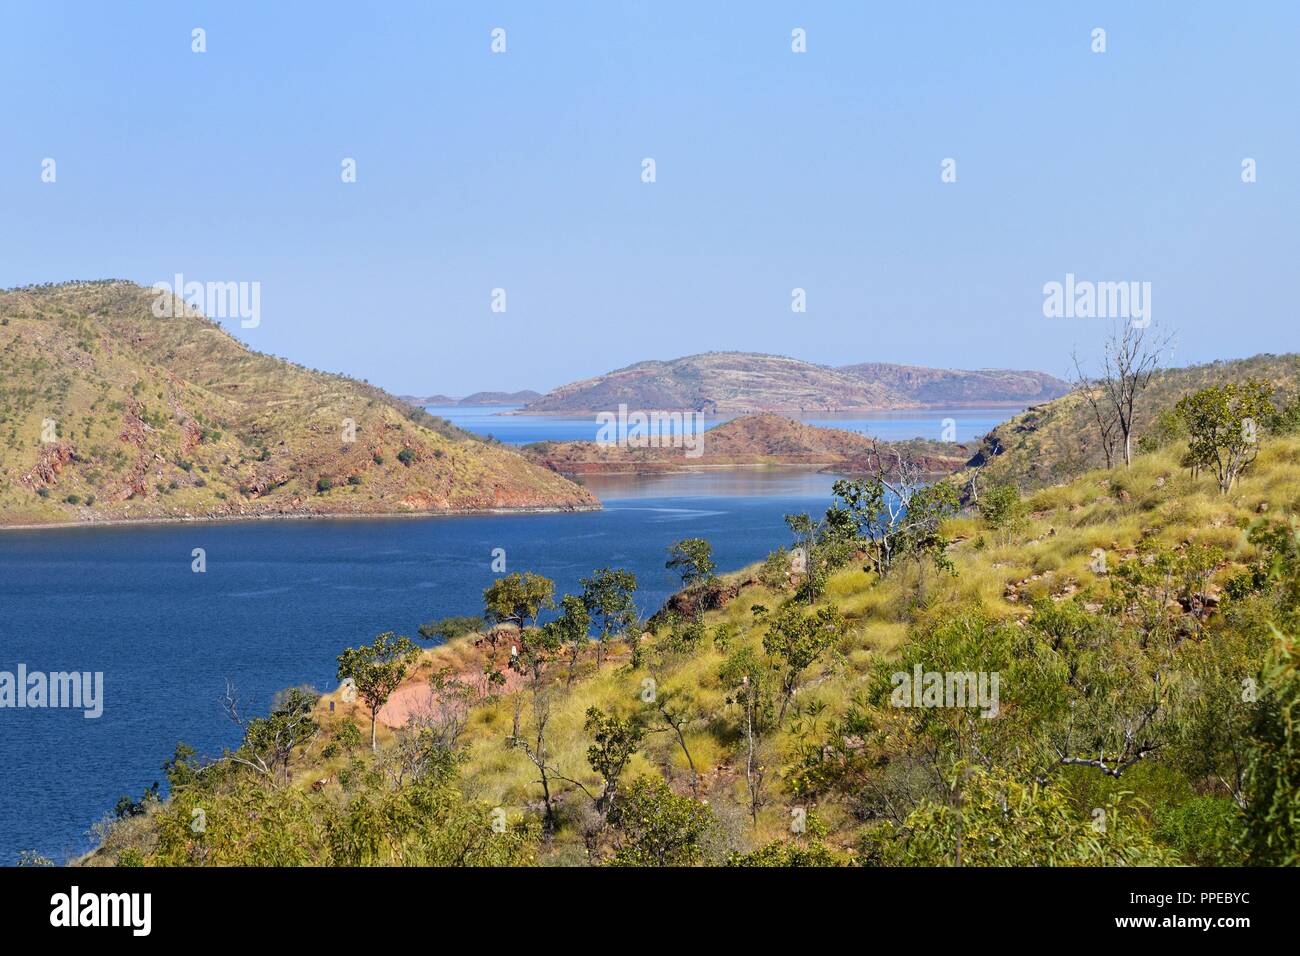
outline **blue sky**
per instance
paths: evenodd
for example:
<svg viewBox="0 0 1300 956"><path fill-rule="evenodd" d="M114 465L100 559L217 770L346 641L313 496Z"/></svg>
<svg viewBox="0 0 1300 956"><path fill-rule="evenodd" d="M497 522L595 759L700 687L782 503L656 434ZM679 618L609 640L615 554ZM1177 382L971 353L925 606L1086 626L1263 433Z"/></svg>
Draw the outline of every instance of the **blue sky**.
<svg viewBox="0 0 1300 956"><path fill-rule="evenodd" d="M261 326L231 330L253 347L410 393L549 387L641 360L719 349L763 350L830 364L883 360L952 367L1011 366L1065 373L1071 348L1095 352L1108 326L1103 320L1044 318L1042 286L1071 272L1091 280L1151 282L1154 321L1177 332L1177 363L1300 349L1296 309L1300 150L1300 6L1290 3L816 3L95 3L7 0L0 12L0 286L110 276L151 284L180 272L188 279L261 282ZM790 52L792 28L807 30L808 53ZM790 312L793 287L807 289L808 312ZM207 30L207 53L191 53L191 28ZM357 159L358 182L341 183L342 158ZM1241 183L1242 158L1257 160L1258 182ZM506 29L507 53L490 52L492 28ZM494 287L507 289L507 312L488 309ZM43 158L57 160L57 183L40 182ZM957 160L957 183L939 181L944 158ZM1091 52L1092 28L1106 29L1106 53ZM657 182L641 182L642 158L655 158Z"/></svg>

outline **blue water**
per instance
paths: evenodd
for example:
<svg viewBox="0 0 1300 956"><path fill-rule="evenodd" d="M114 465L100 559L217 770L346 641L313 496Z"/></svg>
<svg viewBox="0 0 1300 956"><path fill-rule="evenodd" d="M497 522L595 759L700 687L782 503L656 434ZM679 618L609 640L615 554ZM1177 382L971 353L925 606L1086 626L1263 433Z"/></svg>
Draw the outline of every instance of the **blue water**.
<svg viewBox="0 0 1300 956"><path fill-rule="evenodd" d="M508 571L532 570L554 578L560 590L576 591L579 578L604 565L629 568L638 575L642 611L657 610L675 583L663 566L671 541L699 535L712 541L720 568L742 567L788 539L782 515L795 511L819 511L829 504L831 476L791 470L741 470L643 478L600 478L588 483L607 505L598 513L355 520L301 520L0 532L0 670L14 672L20 661L31 671L103 671L104 715L95 721L69 710L0 709L0 864L12 863L21 849L35 849L58 860L88 848L87 829L126 792L136 796L162 775L159 768L181 738L208 756L239 739L216 702L229 677L259 714L276 690L305 682L327 691L335 686L334 658L340 650L389 629L415 637L416 625L437 616L478 612L481 591L495 579L490 567L492 548L506 548ZM207 573L191 572L191 550L206 549Z"/></svg>
<svg viewBox="0 0 1300 956"><path fill-rule="evenodd" d="M239 741L217 702L229 679L237 685L249 713L263 713L276 690L306 682L326 691L335 687L335 655L388 629L415 637L418 624L443 615L478 613L482 591L495 577L490 568L492 549L505 548L508 571L532 570L553 578L561 592L579 590L578 579L600 566L626 567L638 575L642 613L653 613L674 588L674 579L663 566L669 543L684 537L707 537L720 567L729 570L760 559L788 539L784 514L825 509L833 476L792 469L736 469L650 477L591 477L585 482L606 504L602 513L349 520L297 520L0 532L0 671L103 671L104 716L89 721L73 710L0 709L0 864L9 864L26 848L60 860L89 848L87 829L126 793L136 797L155 780L180 739L210 756ZM956 419L958 441L973 438L1011 415L1010 411L971 409L808 420L892 438L939 434L943 417ZM494 409L431 408L463 427L511 443L596 437L595 420L502 416ZM206 549L207 573L191 572L193 548Z"/></svg>
<svg viewBox="0 0 1300 956"><path fill-rule="evenodd" d="M946 418L955 423L955 441L963 442L982 436L1021 409L935 409L872 413L868 417L855 413L812 413L795 417L807 423L857 432L885 440L902 440L920 437L942 441ZM519 406L486 406L480 407L426 406L430 413L447 419L467 430L482 435L489 435L507 444L523 444L546 440L554 441L595 440L599 429L595 416L579 417L525 416L506 414ZM705 419L705 428L711 428L730 419L722 417Z"/></svg>

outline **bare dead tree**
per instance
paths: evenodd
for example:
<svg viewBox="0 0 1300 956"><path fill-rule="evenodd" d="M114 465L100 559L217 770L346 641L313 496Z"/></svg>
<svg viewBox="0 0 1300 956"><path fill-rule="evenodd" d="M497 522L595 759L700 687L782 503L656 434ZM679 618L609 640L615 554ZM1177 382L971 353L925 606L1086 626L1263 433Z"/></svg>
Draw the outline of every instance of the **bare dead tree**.
<svg viewBox="0 0 1300 956"><path fill-rule="evenodd" d="M1097 429L1106 464L1108 470L1113 467L1117 436L1118 419L1113 407L1103 397L1097 384L1084 373L1076 351L1071 353L1076 375L1073 382L1074 391L1080 394L1089 407Z"/></svg>
<svg viewBox="0 0 1300 956"><path fill-rule="evenodd" d="M898 447L892 448L893 462L889 463L881 452L877 441L873 438L870 452L868 456L869 474L883 492L879 500L878 520L866 529L868 540L878 547L877 568L883 573L891 567L896 543L906 529L909 503L914 493L924 485L924 477L915 461L903 455Z"/></svg>
<svg viewBox="0 0 1300 956"><path fill-rule="evenodd" d="M225 754L221 759L251 769L275 783L287 783L289 762L294 750L308 743L318 734L319 726L312 715L316 697L300 689L290 689L268 717L248 719L243 715L239 694L234 682L227 680L225 693L219 700L229 719L243 731L243 741L237 750Z"/></svg>
<svg viewBox="0 0 1300 956"><path fill-rule="evenodd" d="M1139 327L1130 322L1111 332L1105 346L1102 372L1099 382L1103 400L1108 409L1113 412L1122 438L1125 466L1130 467L1132 459L1132 438L1135 416L1139 397L1151 382L1163 354L1171 345L1172 335L1154 333L1150 327Z"/></svg>
<svg viewBox="0 0 1300 956"><path fill-rule="evenodd" d="M439 745L449 749L454 749L459 746L461 736L468 722L473 701L474 689L467 684L461 682L452 668L444 667L435 672L429 677L427 698L419 712L412 715L412 720L416 719L433 733Z"/></svg>
<svg viewBox="0 0 1300 956"><path fill-rule="evenodd" d="M866 478L836 480L832 488L854 526L856 536L863 542L871 568L882 576L887 575L899 557L942 557L942 547L930 547L938 542L937 529L948 505L949 489L952 493L951 507L955 510L957 490L941 481L927 486L925 473L919 463L896 447L889 449L887 455L873 438L870 452L865 456L862 472Z"/></svg>
<svg viewBox="0 0 1300 956"><path fill-rule="evenodd" d="M550 781L551 776L560 776L548 763L548 751L546 733L550 715L550 701L549 694L545 688L537 688L532 699L535 737L532 742L516 734L513 743L520 749L537 770L544 797L544 829L547 834L553 833L555 829L554 799L551 792Z"/></svg>

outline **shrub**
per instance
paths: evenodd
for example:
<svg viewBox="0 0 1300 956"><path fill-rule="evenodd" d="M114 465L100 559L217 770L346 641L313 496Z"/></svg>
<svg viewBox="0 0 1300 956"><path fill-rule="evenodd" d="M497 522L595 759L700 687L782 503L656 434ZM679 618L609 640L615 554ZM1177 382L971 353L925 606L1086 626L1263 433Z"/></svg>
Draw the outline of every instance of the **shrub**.
<svg viewBox="0 0 1300 956"><path fill-rule="evenodd" d="M1231 799L1224 797L1196 796L1158 815L1157 836L1164 842L1174 847L1185 862L1198 866L1227 866L1242 865L1242 854L1236 844L1241 832L1241 814Z"/></svg>
<svg viewBox="0 0 1300 956"><path fill-rule="evenodd" d="M619 835L619 845L611 864L617 866L689 866L699 863L703 854L703 840L712 824L712 814L707 806L694 799L676 794L663 782L640 778L628 787L620 802L615 805L611 819Z"/></svg>
<svg viewBox="0 0 1300 956"><path fill-rule="evenodd" d="M775 550L771 551L759 569L757 577L764 586L772 590L780 591L785 589L789 583L789 574L791 563L790 555L785 547L780 547Z"/></svg>
<svg viewBox="0 0 1300 956"><path fill-rule="evenodd" d="M485 620L479 616L450 616L419 625L418 632L422 638L447 642L468 634L485 630Z"/></svg>
<svg viewBox="0 0 1300 956"><path fill-rule="evenodd" d="M989 488L980 495L977 504L980 515L989 529L1011 534L1022 521L1024 508L1018 488L1014 484L1006 483Z"/></svg>

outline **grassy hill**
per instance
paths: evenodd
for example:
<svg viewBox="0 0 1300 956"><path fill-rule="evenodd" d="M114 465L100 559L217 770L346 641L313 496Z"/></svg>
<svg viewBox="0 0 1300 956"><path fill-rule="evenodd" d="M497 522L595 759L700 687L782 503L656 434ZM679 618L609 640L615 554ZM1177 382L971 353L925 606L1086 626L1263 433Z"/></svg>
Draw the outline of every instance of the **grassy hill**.
<svg viewBox="0 0 1300 956"><path fill-rule="evenodd" d="M979 469L982 483L990 484L1011 481L1023 488L1035 488L1065 480L1087 469L1104 466L1104 456L1088 404L1076 392L1048 403L1034 406L995 428L985 437L970 467ZM1138 402L1134 425L1135 445L1142 452L1186 439L1169 415L1179 398L1205 386L1256 378L1274 383L1277 389L1275 401L1280 405L1300 394L1300 354L1267 355L1159 371Z"/></svg>
<svg viewBox="0 0 1300 956"><path fill-rule="evenodd" d="M156 293L127 282L109 281L13 290L0 293L0 525L31 525L55 522L290 515L423 513L498 508L567 508L596 506L591 495L558 475L407 406L377 388L343 376L322 373L251 351L201 315L159 319L151 312Z"/></svg>
<svg viewBox="0 0 1300 956"><path fill-rule="evenodd" d="M474 632L422 653L415 671L381 714L379 751L369 752L367 711L335 691L310 709L319 728L293 752L278 783L233 763L171 765L172 800L146 800L109 827L90 863L729 864L746 865L1092 865L1268 863L1296 859L1300 741L1286 720L1300 682L1293 637L1300 601L1300 436L1269 436L1258 460L1230 495L1179 467L1175 444L1143 456L1128 471L1093 471L1028 497L1010 521L967 513L945 521L952 574L921 561L900 563L883 579L850 556L811 607L797 598L784 556L700 586L710 597L699 620L661 616L659 627L600 654L585 641L508 672L499 685L483 680L521 641L517 631L502 643ZM896 678L924 672L998 674L1001 690L993 713L956 706L897 706ZM549 833L537 754L541 752L554 813ZM205 835L189 828L195 807L207 813ZM617 803L602 802L610 774L617 776Z"/></svg>
<svg viewBox="0 0 1300 956"><path fill-rule="evenodd" d="M1067 390L1065 383L1040 373L993 371L968 372L876 364L832 368L786 357L740 352L712 352L666 361L647 361L555 389L525 407L525 414L573 414L616 410L621 403L635 409L666 409L726 413L907 408L967 404L1019 404L1053 398Z"/></svg>

